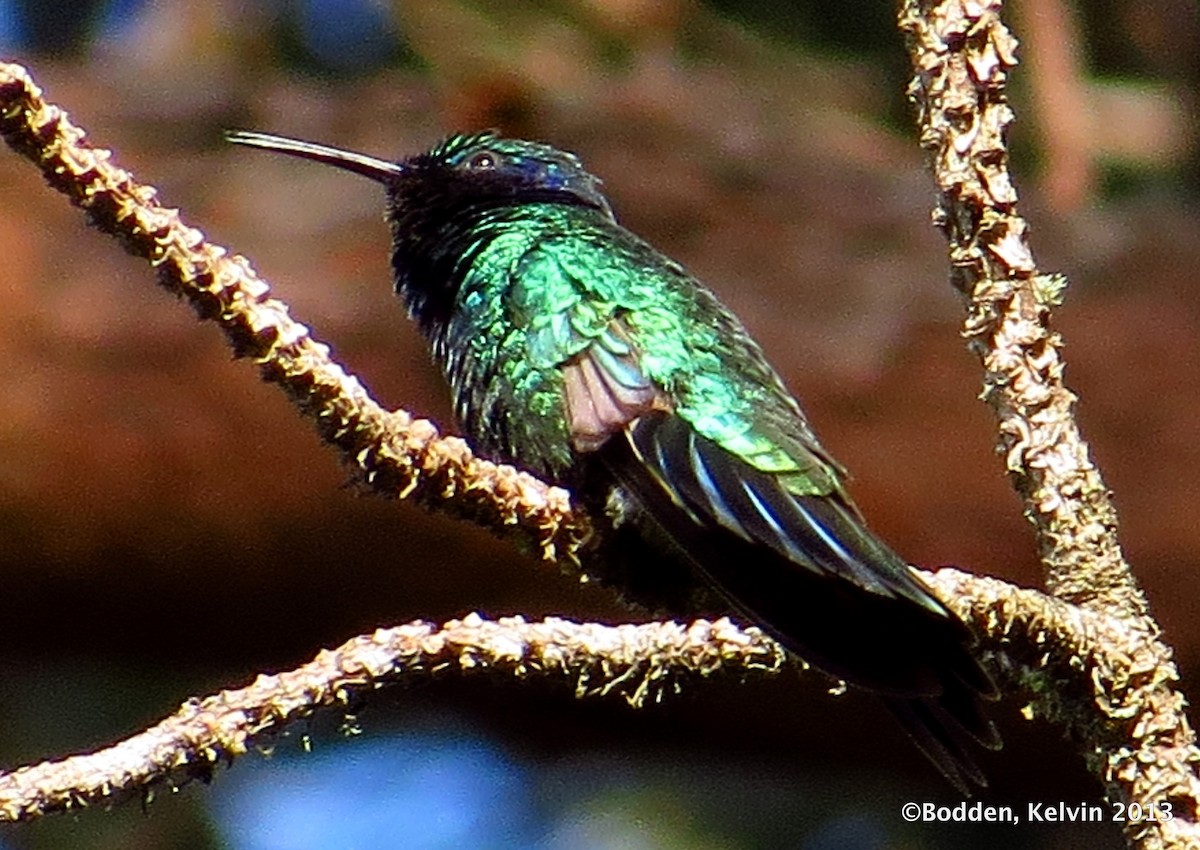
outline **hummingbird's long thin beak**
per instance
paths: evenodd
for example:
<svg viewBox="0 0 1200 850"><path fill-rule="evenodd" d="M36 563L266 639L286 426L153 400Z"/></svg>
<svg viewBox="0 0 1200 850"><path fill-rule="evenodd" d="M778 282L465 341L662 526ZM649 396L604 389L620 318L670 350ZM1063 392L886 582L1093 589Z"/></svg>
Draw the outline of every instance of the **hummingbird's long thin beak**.
<svg viewBox="0 0 1200 850"><path fill-rule="evenodd" d="M278 152L331 165L362 175L378 182L387 183L405 171L402 165L362 154L283 136L247 131L226 131L225 138L229 142Z"/></svg>

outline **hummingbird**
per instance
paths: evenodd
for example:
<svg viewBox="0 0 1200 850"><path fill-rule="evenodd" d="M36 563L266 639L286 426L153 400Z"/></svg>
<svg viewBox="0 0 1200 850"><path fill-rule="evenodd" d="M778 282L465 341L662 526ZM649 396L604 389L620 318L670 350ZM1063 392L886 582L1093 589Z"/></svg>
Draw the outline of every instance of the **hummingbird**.
<svg viewBox="0 0 1200 850"><path fill-rule="evenodd" d="M228 141L331 165L369 178L385 187L395 290L428 341L452 391L456 418L478 453L570 488L607 519L625 564L608 577L637 601L675 612L711 598L765 630L795 656L847 684L878 695L933 764L964 794L987 781L970 753L975 745L997 750L1001 742L981 703L999 698L996 686L974 655L975 638L904 560L868 529L845 487L846 471L824 449L793 396L739 320L686 269L619 224L598 180L571 152L490 132L452 135L425 152L394 161L266 133L233 131Z"/></svg>

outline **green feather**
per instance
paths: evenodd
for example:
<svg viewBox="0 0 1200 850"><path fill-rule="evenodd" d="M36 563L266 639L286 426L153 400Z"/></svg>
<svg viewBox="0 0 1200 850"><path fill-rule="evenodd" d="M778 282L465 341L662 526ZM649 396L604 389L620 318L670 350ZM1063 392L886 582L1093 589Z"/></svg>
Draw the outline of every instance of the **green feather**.
<svg viewBox="0 0 1200 850"><path fill-rule="evenodd" d="M781 476L797 495L825 495L841 491L840 470L823 450L759 348L730 313L679 266L597 210L553 204L525 205L510 219L498 213L487 224L504 225L501 236L489 237L470 257L447 336L451 381L455 388L460 417L487 417L499 407L521 413L502 429L508 445L494 447L530 466L560 475L572 462L570 438L562 419L562 364L608 334L611 322L618 317L627 325L643 371L673 400L675 411L698 431L759 470Z"/></svg>

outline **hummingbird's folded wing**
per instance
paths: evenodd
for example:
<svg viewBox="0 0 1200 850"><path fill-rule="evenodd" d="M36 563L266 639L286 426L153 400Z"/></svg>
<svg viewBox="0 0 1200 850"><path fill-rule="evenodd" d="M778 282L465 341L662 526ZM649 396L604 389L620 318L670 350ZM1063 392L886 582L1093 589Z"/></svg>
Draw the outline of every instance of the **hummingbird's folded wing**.
<svg viewBox="0 0 1200 850"><path fill-rule="evenodd" d="M659 532L743 614L805 660L829 674L877 693L921 749L961 791L986 783L970 752L975 743L994 750L1000 746L999 735L980 704L997 698L995 685L973 656L974 640L963 624L941 605L900 559L862 525L857 513L832 496L799 496L782 487L777 477L756 469L696 432L676 414L655 413L643 417L626 432L625 440L614 440L599 453L626 495L647 518L642 521Z"/></svg>
<svg viewBox="0 0 1200 850"><path fill-rule="evenodd" d="M824 452L791 396L737 320L677 265L634 238L599 242L577 233L544 241L522 258L515 306L529 305L528 350L534 361L556 362L563 382L563 402L574 450L603 464L650 538L663 539L737 609L807 661L833 675L881 694L926 754L960 787L983 778L968 753L971 740L993 747L999 739L978 701L993 696L996 688L971 653L972 636L901 559L869 531L842 488L843 470Z"/></svg>

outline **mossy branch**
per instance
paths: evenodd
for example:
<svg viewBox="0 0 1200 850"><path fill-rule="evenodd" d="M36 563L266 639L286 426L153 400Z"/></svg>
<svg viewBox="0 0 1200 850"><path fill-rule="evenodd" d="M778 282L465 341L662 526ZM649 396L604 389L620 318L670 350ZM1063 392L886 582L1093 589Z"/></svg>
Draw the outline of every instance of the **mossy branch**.
<svg viewBox="0 0 1200 850"><path fill-rule="evenodd" d="M1175 817L1165 822L1127 820L1123 827L1130 844L1146 848L1200 846L1200 752L1185 714L1177 667L1118 543L1116 510L1074 418L1076 396L1064 385L1060 336L1050 327L1052 309L1060 304L1066 283L1062 276L1042 274L1035 263L1010 172L1006 135L1014 116L1007 99L1007 78L1016 65L1017 41L1000 19L1001 0L904 0L898 25L906 37L914 74L908 91L918 115L921 146L929 153L939 200L933 218L948 237L952 284L969 299L963 334L984 365L983 397L998 415L1001 455L1037 537L1049 594L1097 617L1079 661L1090 673L1094 687L1084 693L1053 687L1040 706L1072 729L1090 766L1103 778L1108 798L1157 811L1159 803L1169 802Z"/></svg>
<svg viewBox="0 0 1200 850"><path fill-rule="evenodd" d="M487 674L519 679L556 678L572 683L578 696L618 694L635 706L658 699L688 677L708 677L720 673L744 676L776 673L785 662L781 648L756 629L740 630L727 620L614 626L576 623L555 618L533 623L518 617L490 621L471 615L442 625L416 622L356 637L336 649L321 651L312 661L290 672L260 675L248 686L185 702L174 715L145 730L98 752L27 766L0 776L0 822L21 821L87 804L150 793L156 787L210 778L222 762L228 764L268 737L323 708L345 708L363 694L386 685L454 674Z"/></svg>

